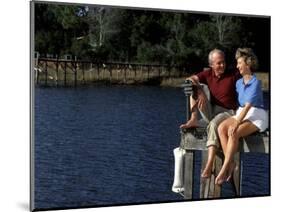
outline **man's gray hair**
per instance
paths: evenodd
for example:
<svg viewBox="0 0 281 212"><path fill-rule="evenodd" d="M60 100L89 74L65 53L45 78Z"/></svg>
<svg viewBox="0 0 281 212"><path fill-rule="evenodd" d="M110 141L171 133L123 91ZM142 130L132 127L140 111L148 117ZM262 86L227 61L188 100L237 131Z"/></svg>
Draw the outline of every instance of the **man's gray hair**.
<svg viewBox="0 0 281 212"><path fill-rule="evenodd" d="M213 61L213 54L216 53L222 55L224 58L225 56L225 55L223 51L219 49L212 49L214 50L210 51L208 58L209 66L211 66Z"/></svg>

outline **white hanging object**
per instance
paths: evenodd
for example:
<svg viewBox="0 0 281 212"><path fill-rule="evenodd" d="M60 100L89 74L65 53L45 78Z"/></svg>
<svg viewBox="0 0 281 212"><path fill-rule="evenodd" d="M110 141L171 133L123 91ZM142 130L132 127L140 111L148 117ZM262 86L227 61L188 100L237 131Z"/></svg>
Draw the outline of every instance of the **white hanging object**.
<svg viewBox="0 0 281 212"><path fill-rule="evenodd" d="M185 150L179 147L173 150L175 163L174 170L174 180L172 188L172 191L176 193L180 193L184 191L183 178L183 168L184 156L186 152Z"/></svg>

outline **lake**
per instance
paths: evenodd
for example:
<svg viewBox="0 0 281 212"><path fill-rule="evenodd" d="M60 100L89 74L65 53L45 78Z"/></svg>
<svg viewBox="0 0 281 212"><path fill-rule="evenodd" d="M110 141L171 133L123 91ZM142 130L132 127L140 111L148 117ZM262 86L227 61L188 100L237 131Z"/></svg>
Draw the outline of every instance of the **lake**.
<svg viewBox="0 0 281 212"><path fill-rule="evenodd" d="M181 196L171 191L174 167L173 149L179 146L180 140L179 125L185 121L185 96L181 89L149 86L97 86L95 87L73 88L35 88L35 208L45 209L52 208L70 208L96 206L178 201L183 200ZM258 154L243 155L245 162L243 188L243 196L269 195L269 155ZM227 184L223 188L223 197L229 197L234 196ZM196 161L198 180L200 172L198 166L201 153L197 152ZM199 193L197 188L196 196Z"/></svg>

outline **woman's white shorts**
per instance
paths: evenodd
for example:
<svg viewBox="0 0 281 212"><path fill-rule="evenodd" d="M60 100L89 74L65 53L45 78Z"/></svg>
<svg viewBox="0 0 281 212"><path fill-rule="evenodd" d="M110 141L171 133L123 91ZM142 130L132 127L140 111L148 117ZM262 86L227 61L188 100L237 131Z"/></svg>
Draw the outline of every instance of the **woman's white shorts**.
<svg viewBox="0 0 281 212"><path fill-rule="evenodd" d="M248 120L252 122L253 124L259 128L261 132L267 129L268 127L268 113L264 109L253 107L252 106L246 115L243 120ZM241 112L243 108L244 107L239 107L234 117L237 118Z"/></svg>

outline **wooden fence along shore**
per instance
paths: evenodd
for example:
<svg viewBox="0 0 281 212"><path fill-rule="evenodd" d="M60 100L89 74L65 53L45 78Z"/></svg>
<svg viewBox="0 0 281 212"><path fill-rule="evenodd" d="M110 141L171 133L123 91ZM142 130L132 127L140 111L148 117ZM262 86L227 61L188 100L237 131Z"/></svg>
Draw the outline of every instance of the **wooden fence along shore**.
<svg viewBox="0 0 281 212"><path fill-rule="evenodd" d="M182 77L184 69L179 67L159 65L149 65L130 63L96 63L89 61L63 60L59 59L40 58L35 60L34 75L35 84L45 86L70 86L85 85L100 82L115 84L155 84L159 83L161 79L165 78L176 77L174 78Z"/></svg>
<svg viewBox="0 0 281 212"><path fill-rule="evenodd" d="M206 164L208 154L206 146L207 137L206 132L206 128L197 128L195 129L181 130L181 137L180 146L174 150L175 162L175 176L172 190L177 193L181 194L186 200L196 199L194 195L195 181L195 177L199 177L195 173L195 151L201 151L201 173ZM231 183L233 190L237 197L242 196L243 189L242 185L243 173L243 169L248 167L244 167L243 158L240 154L250 154L253 152L258 152L264 154L269 154L269 141L270 135L269 131L261 133L257 133L241 139L239 152L235 156L235 161L238 168L235 169ZM221 186L215 184L215 178L221 169L223 162L223 156L222 152L218 152L215 159L211 177L208 179L200 179L200 199L221 198ZM187 82L183 85L187 101L187 121L189 118L189 99L192 92L192 82Z"/></svg>

